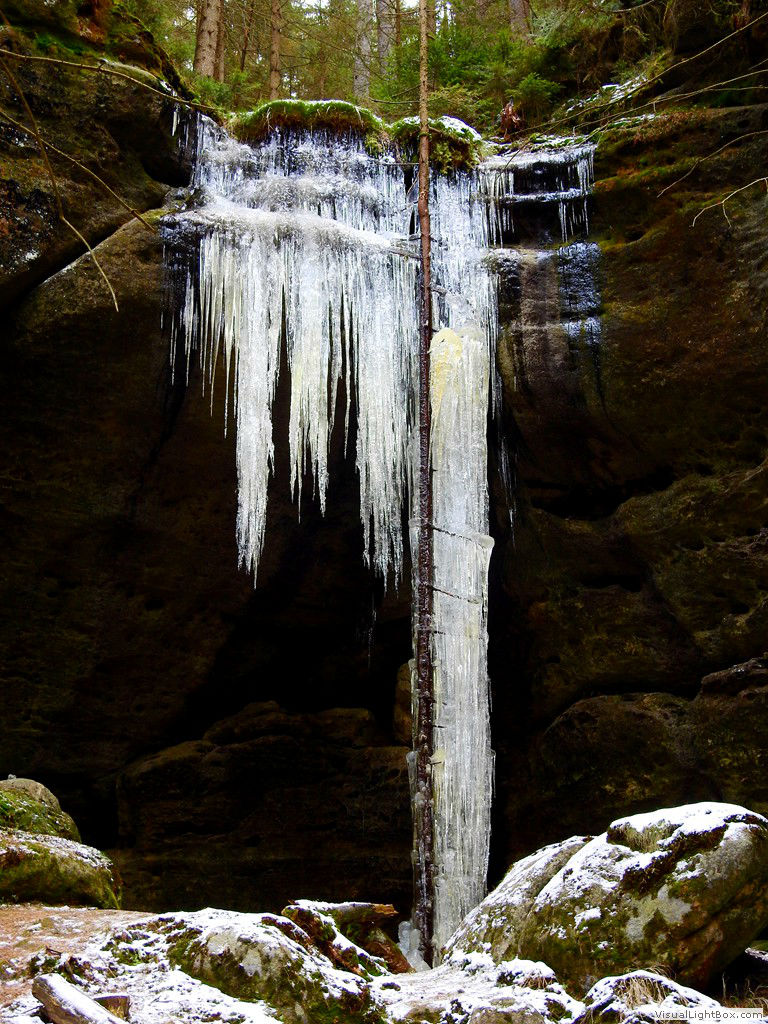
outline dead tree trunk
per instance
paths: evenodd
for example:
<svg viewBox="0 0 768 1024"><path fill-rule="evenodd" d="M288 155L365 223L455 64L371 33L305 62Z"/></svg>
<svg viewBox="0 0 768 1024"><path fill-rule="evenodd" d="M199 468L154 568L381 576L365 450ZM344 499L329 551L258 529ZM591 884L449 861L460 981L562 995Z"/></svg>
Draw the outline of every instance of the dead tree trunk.
<svg viewBox="0 0 768 1024"><path fill-rule="evenodd" d="M33 982L32 993L43 1005L47 1017L55 1024L125 1024L122 1020L57 974L39 975Z"/></svg>
<svg viewBox="0 0 768 1024"><path fill-rule="evenodd" d="M415 786L413 814L416 857L415 902L414 918L421 935L421 950L425 960L431 965L433 958L434 890L434 817L431 761L433 752L433 669L432 644L433 568L432 519L432 490L430 456L431 416L430 391L430 347L432 335L431 274L431 238L429 202L428 46L428 0L419 0L420 52L418 202L421 262L419 377L418 539L415 597L416 720L414 724Z"/></svg>

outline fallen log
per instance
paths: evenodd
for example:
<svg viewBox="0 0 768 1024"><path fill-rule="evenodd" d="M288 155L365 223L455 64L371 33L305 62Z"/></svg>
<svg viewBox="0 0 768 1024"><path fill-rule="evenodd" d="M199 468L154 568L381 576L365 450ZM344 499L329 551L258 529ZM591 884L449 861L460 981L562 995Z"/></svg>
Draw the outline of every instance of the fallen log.
<svg viewBox="0 0 768 1024"><path fill-rule="evenodd" d="M57 974L39 975L33 982L32 993L42 1004L47 1015L54 1024L125 1024L122 1020Z"/></svg>

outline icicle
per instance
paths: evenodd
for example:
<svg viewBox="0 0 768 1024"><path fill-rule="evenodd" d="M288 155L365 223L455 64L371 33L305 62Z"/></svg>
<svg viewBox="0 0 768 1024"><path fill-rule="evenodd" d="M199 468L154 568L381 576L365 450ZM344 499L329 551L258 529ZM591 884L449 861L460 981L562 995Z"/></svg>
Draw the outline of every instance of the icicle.
<svg viewBox="0 0 768 1024"><path fill-rule="evenodd" d="M487 335L474 325L457 329L444 328L433 338L431 391L434 527L434 672L435 706L433 777L435 813L435 850L436 878L434 944L439 950L468 912L484 897L489 846L493 767L493 754L490 744L489 691L487 668L487 616L488 568L493 541L488 535L487 451L486 434L491 371Z"/></svg>
<svg viewBox="0 0 768 1024"><path fill-rule="evenodd" d="M237 537L240 562L255 576L264 541L268 485L274 462L272 414L284 338L290 382L288 444L292 487L299 501L307 473L323 510L329 483L329 446L341 386L346 396L345 433L353 404L356 412L356 453L365 558L383 578L399 579L403 565L402 516L415 500L413 473L417 368L416 254L408 237L411 212L402 171L392 158L370 158L360 140L319 132L276 130L255 149L239 144L207 118L193 123L195 208L168 219L168 256L183 293L172 317L172 363L184 352L187 371L197 351L204 387L213 392L217 372L225 374L225 407L235 410L238 487ZM470 172L434 176L431 189L435 334L432 344L432 464L434 484L434 564L433 655L435 687L433 793L413 793L414 802L432 798L435 808L435 946L437 950L484 893L489 848L493 755L490 745L487 645L488 567L493 540L488 536L487 423L489 408L500 411L500 386L494 369L497 328L497 279L487 255L489 246L508 245L514 229L513 205L525 204L559 217L562 239L586 228L593 148L570 146L499 156ZM567 279L591 264L592 250L573 247L563 255L563 305L569 304ZM568 315L580 332L596 338L597 297Z"/></svg>

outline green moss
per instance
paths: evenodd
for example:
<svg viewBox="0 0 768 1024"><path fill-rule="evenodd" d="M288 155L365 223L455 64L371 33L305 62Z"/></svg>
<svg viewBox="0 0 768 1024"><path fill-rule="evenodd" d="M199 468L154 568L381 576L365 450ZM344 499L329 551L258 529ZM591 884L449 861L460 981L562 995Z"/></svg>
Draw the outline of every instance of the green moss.
<svg viewBox="0 0 768 1024"><path fill-rule="evenodd" d="M0 827L12 829L40 835L58 836L80 842L80 835L74 822L70 816L61 811L57 811L34 799L26 793L8 790L0 792Z"/></svg>
<svg viewBox="0 0 768 1024"><path fill-rule="evenodd" d="M444 173L454 170L469 169L477 165L487 152L488 144L478 137L468 126L458 127L448 122L443 118L429 120L430 146L430 162L435 169ZM407 160L416 162L418 155L420 129L418 119L414 117L407 117L396 122L389 127L390 134L399 146L402 157Z"/></svg>
<svg viewBox="0 0 768 1024"><path fill-rule="evenodd" d="M298 129L325 130L340 134L350 133L362 135L369 150L378 153L385 147L389 137L386 124L369 110L347 102L335 100L321 101L275 100L260 104L252 111L238 115L229 122L228 128L235 137L244 142L258 141L266 137L270 131L280 127Z"/></svg>
<svg viewBox="0 0 768 1024"><path fill-rule="evenodd" d="M277 100L263 103L252 111L234 116L227 125L230 132L242 142L258 142L276 128L324 130L339 134L361 135L369 152L379 155L394 143L402 159L415 162L418 157L419 126L417 118L405 118L389 125L371 111L346 102L333 100L323 101ZM489 147L469 126L443 118L430 119L430 140L431 162L436 170L443 172L474 167L487 152Z"/></svg>
<svg viewBox="0 0 768 1024"><path fill-rule="evenodd" d="M0 902L41 902L54 905L66 904L97 907L105 909L119 909L119 900L110 862L92 849L43 835L35 837L7 831L3 835L3 853L0 859Z"/></svg>

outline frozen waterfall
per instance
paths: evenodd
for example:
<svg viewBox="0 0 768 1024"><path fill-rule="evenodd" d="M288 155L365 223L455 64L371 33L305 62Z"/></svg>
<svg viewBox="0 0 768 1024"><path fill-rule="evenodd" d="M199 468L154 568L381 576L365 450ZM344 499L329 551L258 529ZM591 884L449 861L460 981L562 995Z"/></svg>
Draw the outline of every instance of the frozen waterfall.
<svg viewBox="0 0 768 1024"><path fill-rule="evenodd" d="M408 173L392 153L373 157L358 136L275 129L262 144L239 144L210 121L200 119L192 202L165 221L167 260L175 287L172 327L173 365L199 359L205 388L212 393L218 373L234 420L238 483L237 537L240 562L256 577L265 534L268 486L274 462L272 409L283 357L290 382L289 449L292 487L298 502L307 472L323 510L329 485L329 443L336 419L342 419L346 438L354 428L365 558L385 581L399 585L407 561L403 524L414 511L418 349L417 317L418 253ZM431 192L435 334L431 349L434 594L432 632L435 696L432 779L435 826L435 947L438 951L468 911L483 898L488 858L493 767L490 733L487 646L488 569L493 542L488 533L488 417L500 407L495 365L498 323L496 274L488 250L513 244L519 218L555 218L554 234L563 238L586 228L592 150L580 147L494 157L475 171L433 176Z"/></svg>

